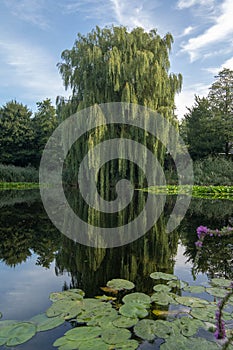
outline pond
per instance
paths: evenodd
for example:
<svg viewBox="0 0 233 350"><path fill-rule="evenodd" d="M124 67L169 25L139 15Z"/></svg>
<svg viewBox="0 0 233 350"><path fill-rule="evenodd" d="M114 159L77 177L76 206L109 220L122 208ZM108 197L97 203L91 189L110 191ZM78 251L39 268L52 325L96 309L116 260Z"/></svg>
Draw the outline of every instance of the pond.
<svg viewBox="0 0 233 350"><path fill-rule="evenodd" d="M45 311L51 304L49 297L51 292L62 291L72 288L79 288L85 291L88 298L103 294L100 288L106 285L109 280L116 278L126 279L134 282L136 291L150 294L155 283L149 276L152 272L159 271L176 275L180 279L188 282L192 285L208 285L209 278L222 277L233 280L233 237L222 238L217 241L209 241L208 251L204 250L197 261L195 242L197 240L196 229L199 225L204 225L214 229L233 224L233 201L228 200L192 199L188 212L176 230L169 234L166 233L166 224L177 197L167 196L164 211L153 228L143 236L130 244L114 248L97 248L89 247L76 243L59 232L50 221L43 207L38 190L11 191L0 191L0 310L2 314L2 320L28 320L34 316ZM71 328L71 324L68 322L52 330L38 333L29 341L16 347L0 347L0 349L42 349L50 350L54 349L53 342ZM70 205L78 212L83 210L76 192L72 191L69 195ZM134 210L136 214L141 210L140 196L134 199ZM139 349L156 349L160 346L143 342ZM106 218L100 218L106 224L113 225L114 221L113 217L106 223ZM129 213L124 217L132 215L132 207ZM212 296L208 295L209 300L213 300Z"/></svg>

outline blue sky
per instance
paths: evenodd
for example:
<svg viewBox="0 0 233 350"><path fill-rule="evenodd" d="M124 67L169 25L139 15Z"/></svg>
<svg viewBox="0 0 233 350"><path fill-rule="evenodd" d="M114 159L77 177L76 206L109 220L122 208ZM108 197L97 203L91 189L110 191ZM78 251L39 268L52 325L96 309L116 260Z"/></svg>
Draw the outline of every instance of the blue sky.
<svg viewBox="0 0 233 350"><path fill-rule="evenodd" d="M61 51L72 48L78 31L84 34L90 31L97 25L102 27L108 25L124 25L131 29L136 26L141 26L147 30L157 28L158 34L162 36L169 32L174 36L174 42L170 58L171 62L171 72L182 73L184 79L182 93L177 96L176 101L178 118L181 118L186 111L186 107L193 105L194 93L202 96L207 94L217 72L224 67L233 69L233 0L86 0L0 0L0 106L13 99L28 105L30 109L35 110L37 102L49 97L54 103L57 95L69 96L65 90L56 65L60 61Z"/></svg>

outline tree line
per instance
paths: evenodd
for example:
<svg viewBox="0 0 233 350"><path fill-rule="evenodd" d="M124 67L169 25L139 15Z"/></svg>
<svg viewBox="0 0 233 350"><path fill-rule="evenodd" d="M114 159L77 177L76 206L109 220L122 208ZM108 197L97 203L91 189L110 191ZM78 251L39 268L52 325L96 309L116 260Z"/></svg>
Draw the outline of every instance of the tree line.
<svg viewBox="0 0 233 350"><path fill-rule="evenodd" d="M56 109L52 104L50 99L46 99L43 101L37 103L37 110L33 115L27 106L14 100L8 102L0 108L0 163L8 165L10 164L23 167L31 165L37 168L39 165L41 156L46 143L51 134L58 124Z"/></svg>

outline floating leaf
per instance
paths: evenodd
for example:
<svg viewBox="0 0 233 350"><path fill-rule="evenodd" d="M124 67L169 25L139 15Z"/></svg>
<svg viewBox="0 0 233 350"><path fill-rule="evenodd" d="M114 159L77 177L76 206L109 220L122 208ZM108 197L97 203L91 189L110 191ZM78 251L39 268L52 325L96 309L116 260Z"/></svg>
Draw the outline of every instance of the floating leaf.
<svg viewBox="0 0 233 350"><path fill-rule="evenodd" d="M165 343L161 344L160 348L162 349L160 350L178 350L176 349L183 350L191 349L194 350L219 350L219 348L216 343L208 341L203 338L187 338L183 336L179 335L181 336L172 336L167 339Z"/></svg>
<svg viewBox="0 0 233 350"><path fill-rule="evenodd" d="M112 322L115 327L124 328L130 328L135 325L138 321L138 318L131 318L123 316L119 316L117 319Z"/></svg>
<svg viewBox="0 0 233 350"><path fill-rule="evenodd" d="M172 322L170 322L162 320L157 320L155 321L156 329L155 333L157 337L165 339L170 336L175 334L179 333L179 331L176 325Z"/></svg>
<svg viewBox="0 0 233 350"><path fill-rule="evenodd" d="M85 295L84 291L83 291L80 289L73 289L69 290L61 292L54 292L50 294L50 300L54 302L60 300L65 300L63 299L70 300L82 300Z"/></svg>
<svg viewBox="0 0 233 350"><path fill-rule="evenodd" d="M103 330L102 335L102 339L108 344L118 344L122 343L127 340L131 337L131 333L129 330L125 329L122 329L117 328L113 329L109 329Z"/></svg>
<svg viewBox="0 0 233 350"><path fill-rule="evenodd" d="M209 304L209 302L203 299L194 297L182 296L176 296L175 298L178 303L186 306L193 307L202 307L202 308Z"/></svg>
<svg viewBox="0 0 233 350"><path fill-rule="evenodd" d="M151 301L157 303L155 304L162 305L177 304L177 303L173 296L176 294L168 293L168 294L161 292L156 292L158 293L154 293L151 297Z"/></svg>
<svg viewBox="0 0 233 350"><path fill-rule="evenodd" d="M92 317L87 323L88 326L99 326L102 328L106 328L113 327L112 322L115 320L119 317L117 311L113 309L110 309L111 312L106 312L99 315L98 314Z"/></svg>
<svg viewBox="0 0 233 350"><path fill-rule="evenodd" d="M221 278L212 278L210 282L212 285L222 287L230 287L230 284L231 286L232 281L227 279Z"/></svg>
<svg viewBox="0 0 233 350"><path fill-rule="evenodd" d="M78 307L82 304L77 304L80 302L76 301L73 301L66 299L62 300L59 300L53 303L50 308L47 309L46 314L49 317L53 317L61 315L68 315L72 314L72 317L74 317L81 313L81 307ZM74 314L74 310L75 308L75 312Z"/></svg>
<svg viewBox="0 0 233 350"><path fill-rule="evenodd" d="M143 319L145 320L140 320L134 327L134 331L136 335L144 340L148 340L149 341L153 340L156 336L156 321L148 319Z"/></svg>
<svg viewBox="0 0 233 350"><path fill-rule="evenodd" d="M70 330L65 333L65 337L70 340L79 340L80 344L83 340L88 340L90 339L99 337L101 335L102 329L99 327L89 327L86 326L82 327L77 327Z"/></svg>
<svg viewBox="0 0 233 350"><path fill-rule="evenodd" d="M113 316L111 315L117 316L117 311L112 308L107 307L107 304L103 304L103 305L100 304L98 308L87 308L87 310L82 311L82 312L77 318L78 322L97 322L98 324L98 319L102 318L100 317L104 317Z"/></svg>
<svg viewBox="0 0 233 350"><path fill-rule="evenodd" d="M171 287L167 285L159 284L157 286L156 284L153 288L154 291L159 292L163 292L168 293L171 289Z"/></svg>
<svg viewBox="0 0 233 350"><path fill-rule="evenodd" d="M118 298L114 297L112 297L104 295L100 296L95 296L95 298L100 300L103 301L114 301Z"/></svg>
<svg viewBox="0 0 233 350"><path fill-rule="evenodd" d="M74 350L79 349L80 342L77 340L69 340L66 336L59 338L53 343L53 346L58 347L59 347L59 350Z"/></svg>
<svg viewBox="0 0 233 350"><path fill-rule="evenodd" d="M107 282L107 287L109 287L115 290L125 290L123 289L129 290L133 289L135 287L134 283L131 282L127 280L123 279L112 279L112 280Z"/></svg>
<svg viewBox="0 0 233 350"><path fill-rule="evenodd" d="M117 294L118 292L118 290L108 287L101 287L99 288L105 292L112 293L113 294Z"/></svg>
<svg viewBox="0 0 233 350"><path fill-rule="evenodd" d="M172 288L176 288L181 289L189 285L188 284L188 283L184 281L180 280L172 280L168 282L168 286Z"/></svg>
<svg viewBox="0 0 233 350"><path fill-rule="evenodd" d="M185 286L187 287L183 288L184 291L189 292L194 294L201 293L205 292L205 287L201 286Z"/></svg>
<svg viewBox="0 0 233 350"><path fill-rule="evenodd" d="M143 293L141 293L135 292L137 293L132 293L125 296L124 295L123 302L126 303L137 303L145 307L145 308L150 307L151 299L149 296Z"/></svg>
<svg viewBox="0 0 233 350"><path fill-rule="evenodd" d="M151 273L150 276L153 279L155 279L158 280L156 279L169 280L167 281L172 280L177 280L177 276L173 275L174 274L169 274L161 272L153 272L155 273Z"/></svg>
<svg viewBox="0 0 233 350"><path fill-rule="evenodd" d="M224 298L226 296L227 292L225 289L220 288L216 287L211 287L213 288L206 288L206 292L212 295L213 296L221 298Z"/></svg>
<svg viewBox="0 0 233 350"><path fill-rule="evenodd" d="M46 331L57 327L64 323L64 318L59 316L51 318L49 318L45 315L47 314L40 314L36 316L32 318L31 318L30 322L32 322L36 324L38 333L39 332L42 331Z"/></svg>
<svg viewBox="0 0 233 350"><path fill-rule="evenodd" d="M117 344L116 344L114 348L116 350L136 350L138 348L139 344L136 340L128 340L123 343Z"/></svg>
<svg viewBox="0 0 233 350"><path fill-rule="evenodd" d="M107 350L109 349L109 345L100 338L95 338L97 339L92 339L81 342L78 347L78 350Z"/></svg>
<svg viewBox="0 0 233 350"><path fill-rule="evenodd" d="M146 308L139 304L135 303L127 303L120 307L119 311L121 315L128 317L135 318L143 318L147 316L148 314L148 312Z"/></svg>
<svg viewBox="0 0 233 350"><path fill-rule="evenodd" d="M178 324L182 334L187 337L193 336L197 332L200 327L204 327L204 325L202 321L188 317L183 317L178 320L177 321L177 326Z"/></svg>
<svg viewBox="0 0 233 350"><path fill-rule="evenodd" d="M208 305L207 307L203 308L192 308L191 313L190 311L191 316L197 319L208 322L212 322L216 320L215 319L216 308L217 307Z"/></svg>
<svg viewBox="0 0 233 350"><path fill-rule="evenodd" d="M11 346L12 347L23 343L27 341L33 337L35 335L36 331L36 327L33 323L25 322L20 322L16 324L11 326L7 326L6 328L8 328L7 333L7 340L6 345L10 347ZM1 330L5 329L3 327Z"/></svg>

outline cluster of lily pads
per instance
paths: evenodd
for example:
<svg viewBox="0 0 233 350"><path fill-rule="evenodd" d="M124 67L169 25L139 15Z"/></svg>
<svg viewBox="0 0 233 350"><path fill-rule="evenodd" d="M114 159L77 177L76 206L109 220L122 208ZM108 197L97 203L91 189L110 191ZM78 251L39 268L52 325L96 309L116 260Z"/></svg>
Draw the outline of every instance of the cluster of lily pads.
<svg viewBox="0 0 233 350"><path fill-rule="evenodd" d="M193 349L212 350L222 348L213 336L216 329L216 311L219 300L223 299L232 287L231 281L221 278L213 278L208 287L200 286L191 286L186 282L179 280L175 275L158 272L154 272L149 276L156 281L151 295L135 291L135 286L132 282L121 279L114 279L108 282L106 287L101 289L110 295L102 295L95 298L85 298L84 292L78 288L50 294L52 304L44 314L37 315L28 321L0 321L0 345L13 346L24 343L30 339L38 332L49 330L69 321L73 328L69 330L52 344L60 350L133 350L138 349L143 341L154 342L161 339L160 346L161 350ZM232 335L233 317L233 297L230 297L222 312L222 316L225 325L226 335L229 339ZM212 296L213 302L192 295L206 293ZM228 348L233 350L233 346L229 341Z"/></svg>

